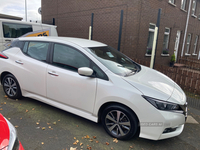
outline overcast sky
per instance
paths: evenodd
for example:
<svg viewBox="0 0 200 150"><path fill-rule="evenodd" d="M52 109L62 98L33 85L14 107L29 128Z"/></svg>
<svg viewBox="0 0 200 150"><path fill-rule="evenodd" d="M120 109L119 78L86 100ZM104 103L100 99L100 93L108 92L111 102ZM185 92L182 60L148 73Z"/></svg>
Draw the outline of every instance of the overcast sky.
<svg viewBox="0 0 200 150"><path fill-rule="evenodd" d="M25 19L25 0L0 0L0 13L8 15L14 15L12 16L22 17L24 21ZM38 12L38 8L41 7L41 0L26 0L27 2L27 19L28 21L33 20L35 23L36 19L37 21L41 21L41 16Z"/></svg>

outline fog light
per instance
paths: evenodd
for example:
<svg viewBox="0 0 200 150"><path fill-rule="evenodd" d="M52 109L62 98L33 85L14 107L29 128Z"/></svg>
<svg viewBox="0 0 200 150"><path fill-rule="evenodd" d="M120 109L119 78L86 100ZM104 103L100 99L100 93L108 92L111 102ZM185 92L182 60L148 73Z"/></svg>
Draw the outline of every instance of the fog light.
<svg viewBox="0 0 200 150"><path fill-rule="evenodd" d="M178 128L177 127L175 128L167 128L163 131L163 135L165 133L169 133L174 131Z"/></svg>

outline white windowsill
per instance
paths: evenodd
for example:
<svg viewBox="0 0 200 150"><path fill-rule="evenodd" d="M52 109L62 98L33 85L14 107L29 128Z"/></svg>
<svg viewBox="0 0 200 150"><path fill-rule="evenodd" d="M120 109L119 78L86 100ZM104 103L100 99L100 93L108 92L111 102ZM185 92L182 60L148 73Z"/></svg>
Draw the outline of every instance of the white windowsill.
<svg viewBox="0 0 200 150"><path fill-rule="evenodd" d="M181 8L179 9L182 10L182 11L187 12L187 11Z"/></svg>
<svg viewBox="0 0 200 150"><path fill-rule="evenodd" d="M197 16L193 14L191 16L195 18L197 18Z"/></svg>
<svg viewBox="0 0 200 150"><path fill-rule="evenodd" d="M173 3L169 2L168 2L170 4L175 7L177 6Z"/></svg>
<svg viewBox="0 0 200 150"><path fill-rule="evenodd" d="M165 57L169 57L171 55L167 54L161 54L161 56Z"/></svg>
<svg viewBox="0 0 200 150"><path fill-rule="evenodd" d="M185 53L185 56L191 56L191 54Z"/></svg>
<svg viewBox="0 0 200 150"><path fill-rule="evenodd" d="M151 57L151 54L145 54L145 56L150 57Z"/></svg>
<svg viewBox="0 0 200 150"><path fill-rule="evenodd" d="M197 54L193 53L192 54L193 56L197 56Z"/></svg>

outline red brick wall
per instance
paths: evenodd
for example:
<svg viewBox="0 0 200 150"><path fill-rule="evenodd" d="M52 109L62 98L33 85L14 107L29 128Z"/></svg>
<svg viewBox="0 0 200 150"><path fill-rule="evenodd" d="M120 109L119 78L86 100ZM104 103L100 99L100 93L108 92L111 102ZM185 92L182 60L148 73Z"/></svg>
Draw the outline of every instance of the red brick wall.
<svg viewBox="0 0 200 150"><path fill-rule="evenodd" d="M42 23L50 23L54 17L55 19L59 36L77 37L84 38L88 38L89 31L89 27L91 23L91 13L94 13L94 18L93 39L107 44L117 49L118 43L119 30L120 22L120 14L122 9L124 11L123 22L121 45L121 51L133 59L136 58L142 59L146 61L150 61L150 57L145 56L147 46L149 23L153 23L156 24L157 20L158 9L162 8L161 20L159 33L157 50L156 57L156 63L167 65L169 64L170 58L174 51L175 42L177 30L181 30L181 36L179 46L179 57L181 53L184 34L187 16L187 12L181 10L181 0L176 0L175 6L168 3L168 0L99 0L42 0ZM194 48L195 34L200 35L200 21L190 15L190 20L188 29L188 33L192 33L192 38L190 46L190 53L192 54ZM170 57L161 57L164 35L165 26L166 27L170 28L169 49ZM196 14L200 14L200 0L198 2L196 10ZM199 43L197 46L197 52L199 51L200 45ZM188 11L189 3L186 6L186 11ZM192 57L197 58L197 56L189 56ZM200 36L198 41L200 42Z"/></svg>

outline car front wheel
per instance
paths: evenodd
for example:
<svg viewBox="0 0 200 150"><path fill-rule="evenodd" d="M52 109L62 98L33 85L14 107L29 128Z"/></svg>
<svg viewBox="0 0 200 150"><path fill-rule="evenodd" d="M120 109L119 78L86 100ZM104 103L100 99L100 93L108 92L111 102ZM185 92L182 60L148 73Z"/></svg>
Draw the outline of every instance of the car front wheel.
<svg viewBox="0 0 200 150"><path fill-rule="evenodd" d="M121 140L124 140L132 138L135 135L138 128L138 121L136 115L128 108L123 106L117 105L111 105L104 109L101 119L103 126L107 133L113 137L117 138Z"/></svg>
<svg viewBox="0 0 200 150"><path fill-rule="evenodd" d="M16 99L21 97L21 92L20 87L17 80L13 75L9 74L8 74L3 78L2 83L4 91L9 98Z"/></svg>

